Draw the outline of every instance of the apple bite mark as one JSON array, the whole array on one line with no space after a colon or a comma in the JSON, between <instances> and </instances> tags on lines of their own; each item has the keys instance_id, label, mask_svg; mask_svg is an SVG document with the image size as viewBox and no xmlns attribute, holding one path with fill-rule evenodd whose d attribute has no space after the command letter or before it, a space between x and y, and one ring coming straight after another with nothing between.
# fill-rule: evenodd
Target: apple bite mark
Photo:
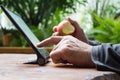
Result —
<instances>
[{"instance_id":1,"label":"apple bite mark","mask_svg":"<svg viewBox=\"0 0 120 80\"><path fill-rule=\"evenodd\" d=\"M69 21L65 20L66 21L62 21L57 27L54 28L57 28L57 32L61 33L59 34L63 36L65 35L69 35L73 33L74 33L75 29L74 27ZM54 29L54 31L55 31L55 30Z\"/></svg>"},{"instance_id":2,"label":"apple bite mark","mask_svg":"<svg viewBox=\"0 0 120 80\"><path fill-rule=\"evenodd\" d=\"M75 30L75 29L72 24L68 21L67 20L62 29L63 34L68 35L72 34Z\"/></svg>"}]
</instances>

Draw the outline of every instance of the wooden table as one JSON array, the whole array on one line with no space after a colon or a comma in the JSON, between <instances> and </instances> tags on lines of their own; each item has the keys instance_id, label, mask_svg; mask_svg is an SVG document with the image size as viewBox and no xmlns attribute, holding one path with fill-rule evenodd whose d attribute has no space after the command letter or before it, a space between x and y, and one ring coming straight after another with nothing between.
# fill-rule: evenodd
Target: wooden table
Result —
<instances>
[{"instance_id":1,"label":"wooden table","mask_svg":"<svg viewBox=\"0 0 120 80\"><path fill-rule=\"evenodd\" d=\"M33 60L37 57L36 56L35 54L0 54L0 80L120 80L120 76L117 74L113 72L108 72L98 71L94 68L77 68L70 65L60 64L54 64L51 62L49 63L45 66L40 66L36 64L37 65L27 64L22 64L25 62Z\"/></svg>"}]
</instances>

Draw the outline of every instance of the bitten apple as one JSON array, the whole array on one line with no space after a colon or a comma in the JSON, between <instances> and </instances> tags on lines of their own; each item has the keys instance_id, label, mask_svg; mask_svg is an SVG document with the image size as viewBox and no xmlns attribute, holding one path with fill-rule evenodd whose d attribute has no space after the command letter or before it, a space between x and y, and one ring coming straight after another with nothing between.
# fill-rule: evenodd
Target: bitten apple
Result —
<instances>
[{"instance_id":1,"label":"bitten apple","mask_svg":"<svg viewBox=\"0 0 120 80\"><path fill-rule=\"evenodd\" d=\"M61 33L59 34L63 36L64 35L69 35L73 33L74 33L75 29L74 27L69 21L65 20L66 21L62 21L59 25L55 27L54 31Z\"/></svg>"}]
</instances>

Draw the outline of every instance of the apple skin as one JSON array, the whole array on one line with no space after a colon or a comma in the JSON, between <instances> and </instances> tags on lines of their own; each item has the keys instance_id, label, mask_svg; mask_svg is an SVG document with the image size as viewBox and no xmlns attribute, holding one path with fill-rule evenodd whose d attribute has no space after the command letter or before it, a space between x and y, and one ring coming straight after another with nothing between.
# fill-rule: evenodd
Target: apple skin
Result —
<instances>
[{"instance_id":1,"label":"apple skin","mask_svg":"<svg viewBox=\"0 0 120 80\"><path fill-rule=\"evenodd\" d=\"M59 26L55 26L53 30L56 32L58 32L61 36L70 35L73 33L74 33L75 29L74 27L69 21L65 20L63 21L62 22L57 25Z\"/></svg>"}]
</instances>

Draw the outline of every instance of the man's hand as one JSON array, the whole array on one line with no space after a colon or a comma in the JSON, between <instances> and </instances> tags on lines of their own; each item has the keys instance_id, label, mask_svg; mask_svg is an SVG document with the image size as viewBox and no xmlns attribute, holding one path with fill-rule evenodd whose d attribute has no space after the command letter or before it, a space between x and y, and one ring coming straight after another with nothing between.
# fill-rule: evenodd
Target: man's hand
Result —
<instances>
[{"instance_id":1,"label":"man's hand","mask_svg":"<svg viewBox=\"0 0 120 80\"><path fill-rule=\"evenodd\" d=\"M83 30L76 21L72 20L71 18L67 18L67 22L68 21L73 25L75 29L74 33L71 34L71 35L80 40L86 43L88 43L88 41L85 35ZM60 26L64 26L62 24L59 26L60 25L55 26L54 25L53 32L54 30L53 36L61 36L61 34L59 32L58 33L56 29L58 26L60 27Z\"/></svg>"},{"instance_id":2,"label":"man's hand","mask_svg":"<svg viewBox=\"0 0 120 80\"><path fill-rule=\"evenodd\" d=\"M52 59L54 63L64 63L66 61L69 63L73 64L80 67L93 67L94 65L94 64L91 59L90 53L91 53L92 46L88 45L88 44L81 41L76 38L75 38L71 36L51 36L50 38L46 39L36 45L39 47L47 46L51 44L56 44L56 47L55 45L52 51L51 50L50 56Z\"/></svg>"}]
</instances>

